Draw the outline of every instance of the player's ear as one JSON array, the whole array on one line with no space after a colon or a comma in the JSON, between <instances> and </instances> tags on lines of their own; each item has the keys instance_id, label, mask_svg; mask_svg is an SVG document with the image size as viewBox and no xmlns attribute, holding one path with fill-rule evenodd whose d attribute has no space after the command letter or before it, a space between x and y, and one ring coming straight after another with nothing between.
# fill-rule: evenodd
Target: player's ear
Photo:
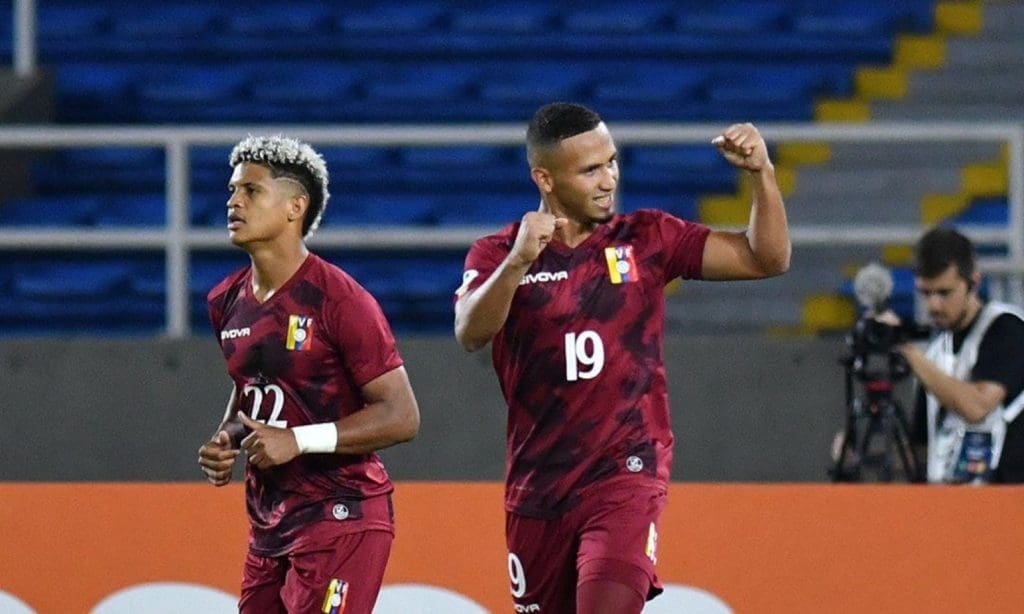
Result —
<instances>
[{"instance_id":1,"label":"player's ear","mask_svg":"<svg viewBox=\"0 0 1024 614\"><path fill-rule=\"evenodd\" d=\"M543 194L548 194L552 192L553 188L553 184L550 172L546 168L540 167L533 167L531 170L531 178Z\"/></svg>"},{"instance_id":2,"label":"player's ear","mask_svg":"<svg viewBox=\"0 0 1024 614\"><path fill-rule=\"evenodd\" d=\"M298 219L302 220L309 205L309 197L304 193L298 193L289 198L288 205L288 218L290 222Z\"/></svg>"}]
</instances>

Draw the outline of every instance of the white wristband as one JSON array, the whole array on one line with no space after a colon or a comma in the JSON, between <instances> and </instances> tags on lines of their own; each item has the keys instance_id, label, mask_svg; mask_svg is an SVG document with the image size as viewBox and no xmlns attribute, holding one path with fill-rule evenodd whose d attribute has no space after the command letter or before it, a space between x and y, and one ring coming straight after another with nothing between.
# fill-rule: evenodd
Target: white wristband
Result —
<instances>
[{"instance_id":1,"label":"white wristband","mask_svg":"<svg viewBox=\"0 0 1024 614\"><path fill-rule=\"evenodd\" d=\"M334 453L337 445L337 428L334 422L298 426L291 429L294 435L300 454L313 453Z\"/></svg>"}]
</instances>

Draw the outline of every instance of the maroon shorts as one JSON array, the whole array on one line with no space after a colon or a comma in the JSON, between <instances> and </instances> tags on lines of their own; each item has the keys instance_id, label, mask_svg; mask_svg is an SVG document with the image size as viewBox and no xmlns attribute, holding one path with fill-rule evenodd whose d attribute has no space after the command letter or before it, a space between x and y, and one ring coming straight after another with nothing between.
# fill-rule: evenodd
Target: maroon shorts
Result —
<instances>
[{"instance_id":1,"label":"maroon shorts","mask_svg":"<svg viewBox=\"0 0 1024 614\"><path fill-rule=\"evenodd\" d=\"M517 612L576 612L577 586L590 581L610 581L630 586L646 600L654 597L663 590L655 572L658 521L667 499L665 488L654 485L639 486L621 483L596 486L576 508L557 519L545 520L508 513L506 519L506 533L509 552L508 564L513 598Z\"/></svg>"},{"instance_id":2,"label":"maroon shorts","mask_svg":"<svg viewBox=\"0 0 1024 614\"><path fill-rule=\"evenodd\" d=\"M239 610L240 614L313 613L342 614L370 614L380 590L394 535L386 530L368 530L361 532L337 536L322 545L322 549L308 550L280 557L263 557L249 552L245 560Z\"/></svg>"}]
</instances>

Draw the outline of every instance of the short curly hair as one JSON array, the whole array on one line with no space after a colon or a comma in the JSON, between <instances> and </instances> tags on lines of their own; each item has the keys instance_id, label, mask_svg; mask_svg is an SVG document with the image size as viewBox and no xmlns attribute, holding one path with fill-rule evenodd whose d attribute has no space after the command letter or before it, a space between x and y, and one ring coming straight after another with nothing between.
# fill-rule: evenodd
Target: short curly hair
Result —
<instances>
[{"instance_id":1,"label":"short curly hair","mask_svg":"<svg viewBox=\"0 0 1024 614\"><path fill-rule=\"evenodd\" d=\"M241 163L254 163L267 167L274 178L284 177L299 182L308 194L310 202L303 221L302 231L303 237L307 237L318 228L330 195L328 189L329 175L324 158L309 145L296 139L282 136L254 136L250 135L238 143L233 149L229 157L230 166L234 167Z\"/></svg>"}]
</instances>

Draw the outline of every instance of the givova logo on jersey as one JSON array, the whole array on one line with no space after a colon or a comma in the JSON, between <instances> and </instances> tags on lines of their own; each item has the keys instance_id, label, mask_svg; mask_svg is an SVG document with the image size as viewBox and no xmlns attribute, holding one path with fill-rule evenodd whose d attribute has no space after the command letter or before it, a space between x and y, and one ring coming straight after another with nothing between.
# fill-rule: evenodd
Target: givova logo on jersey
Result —
<instances>
[{"instance_id":1,"label":"givova logo on jersey","mask_svg":"<svg viewBox=\"0 0 1024 614\"><path fill-rule=\"evenodd\" d=\"M286 349L297 351L307 351L311 348L312 342L313 322L310 317L302 315L290 315L286 341Z\"/></svg>"},{"instance_id":2,"label":"givova logo on jersey","mask_svg":"<svg viewBox=\"0 0 1024 614\"><path fill-rule=\"evenodd\" d=\"M639 272L633 254L633 247L630 245L605 247L605 256L609 272L610 279L613 284L617 284L635 282L639 279Z\"/></svg>"}]
</instances>

